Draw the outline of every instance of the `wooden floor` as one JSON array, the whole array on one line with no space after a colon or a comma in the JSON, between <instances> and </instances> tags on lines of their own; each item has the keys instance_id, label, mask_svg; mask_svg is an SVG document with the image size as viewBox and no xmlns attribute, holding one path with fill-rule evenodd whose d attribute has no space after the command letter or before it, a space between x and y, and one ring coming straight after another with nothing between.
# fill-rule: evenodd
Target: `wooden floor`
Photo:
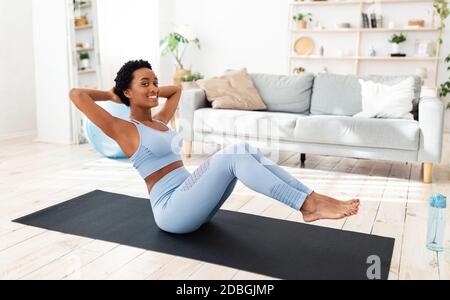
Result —
<instances>
[{"instance_id":1,"label":"wooden floor","mask_svg":"<svg viewBox=\"0 0 450 300\"><path fill-rule=\"evenodd\" d=\"M198 261L86 238L59 233L13 223L11 220L97 189L143 197L147 196L145 185L127 161L116 161L103 158L87 145L73 146L33 143L31 138L20 138L0 142L0 279L271 279L260 275ZM437 254L424 248L427 223L427 199L434 191L450 196L450 135L445 136L444 155L441 166L435 166L433 184L422 184L420 165L415 163L377 161L308 155L305 168L299 168L299 154L283 152L279 162L286 170L318 192L344 199L359 197L362 201L360 212L357 216L336 221L317 221L317 225L396 238L389 279L450 279L450 259L449 252ZM221 209L232 210L298 222L302 222L300 214L265 196L251 191L239 182L234 192ZM184 162L191 172L210 154L217 150L206 147L205 155L198 155ZM447 221L446 237L447 247L450 239L450 221ZM203 145L194 144L194 151Z\"/></svg>"}]
</instances>

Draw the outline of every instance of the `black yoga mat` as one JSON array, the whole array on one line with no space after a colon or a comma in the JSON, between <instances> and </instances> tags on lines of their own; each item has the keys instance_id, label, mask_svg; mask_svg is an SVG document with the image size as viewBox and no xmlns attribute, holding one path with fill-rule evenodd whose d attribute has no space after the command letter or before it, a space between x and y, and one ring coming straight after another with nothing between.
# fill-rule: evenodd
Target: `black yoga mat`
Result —
<instances>
[{"instance_id":1,"label":"black yoga mat","mask_svg":"<svg viewBox=\"0 0 450 300\"><path fill-rule=\"evenodd\" d=\"M149 200L97 190L18 219L14 222L66 233L194 259L230 267L282 279L373 279L379 273L382 279L387 279L395 239L333 229L230 211L220 210L210 223L204 225L196 232L183 235L171 234L160 230L155 224ZM382 265L376 265L377 261L368 258L378 256ZM371 277L367 276L368 269Z\"/></svg>"}]
</instances>

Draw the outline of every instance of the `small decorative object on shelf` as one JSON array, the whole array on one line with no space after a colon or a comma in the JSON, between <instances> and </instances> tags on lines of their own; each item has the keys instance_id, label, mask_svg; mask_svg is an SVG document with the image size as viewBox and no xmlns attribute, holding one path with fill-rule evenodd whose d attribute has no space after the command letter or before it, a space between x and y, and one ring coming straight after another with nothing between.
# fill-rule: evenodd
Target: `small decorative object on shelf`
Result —
<instances>
[{"instance_id":1,"label":"small decorative object on shelf","mask_svg":"<svg viewBox=\"0 0 450 300\"><path fill-rule=\"evenodd\" d=\"M84 52L85 53L80 53L80 68L81 70L85 70L90 68L90 59L89 54Z\"/></svg>"},{"instance_id":2,"label":"small decorative object on shelf","mask_svg":"<svg viewBox=\"0 0 450 300\"><path fill-rule=\"evenodd\" d=\"M346 29L351 28L351 24L348 22L341 22L336 24L336 28L341 29Z\"/></svg>"},{"instance_id":3,"label":"small decorative object on shelf","mask_svg":"<svg viewBox=\"0 0 450 300\"><path fill-rule=\"evenodd\" d=\"M406 41L406 35L405 35L402 33L398 34L393 34L389 40L389 44L390 42L392 45L392 51L391 56L394 57L403 57L407 55L403 53L402 52L401 47L400 47L402 43Z\"/></svg>"},{"instance_id":4,"label":"small decorative object on shelf","mask_svg":"<svg viewBox=\"0 0 450 300\"><path fill-rule=\"evenodd\" d=\"M375 57L376 55L376 51L372 45L370 49L369 48L368 56L371 57Z\"/></svg>"},{"instance_id":5,"label":"small decorative object on shelf","mask_svg":"<svg viewBox=\"0 0 450 300\"><path fill-rule=\"evenodd\" d=\"M75 18L75 27L81 27L89 25L89 23L86 15L82 16Z\"/></svg>"},{"instance_id":6,"label":"small decorative object on shelf","mask_svg":"<svg viewBox=\"0 0 450 300\"><path fill-rule=\"evenodd\" d=\"M320 56L324 56L324 48L322 45L320 48Z\"/></svg>"},{"instance_id":7,"label":"small decorative object on shelf","mask_svg":"<svg viewBox=\"0 0 450 300\"><path fill-rule=\"evenodd\" d=\"M299 13L293 16L293 20L297 21L298 28L302 29L306 29L307 27L307 20L312 21L312 14L310 13Z\"/></svg>"},{"instance_id":8,"label":"small decorative object on shelf","mask_svg":"<svg viewBox=\"0 0 450 300\"><path fill-rule=\"evenodd\" d=\"M377 28L383 28L384 24L383 21L383 17L382 15L378 15L377 14L376 19Z\"/></svg>"},{"instance_id":9,"label":"small decorative object on shelf","mask_svg":"<svg viewBox=\"0 0 450 300\"><path fill-rule=\"evenodd\" d=\"M325 28L321 25L320 21L317 21L314 29L318 30L322 30Z\"/></svg>"},{"instance_id":10,"label":"small decorative object on shelf","mask_svg":"<svg viewBox=\"0 0 450 300\"><path fill-rule=\"evenodd\" d=\"M300 37L295 41L294 46L294 50L296 54L301 56L305 55L309 55L313 52L314 48L314 41L309 37L303 36L305 37Z\"/></svg>"},{"instance_id":11,"label":"small decorative object on shelf","mask_svg":"<svg viewBox=\"0 0 450 300\"><path fill-rule=\"evenodd\" d=\"M293 73L296 74L303 74L305 72L305 68L303 67L297 67L293 69Z\"/></svg>"},{"instance_id":12,"label":"small decorative object on shelf","mask_svg":"<svg viewBox=\"0 0 450 300\"><path fill-rule=\"evenodd\" d=\"M423 28L425 24L425 21L422 19L411 19L413 20L408 20L408 27L413 28Z\"/></svg>"},{"instance_id":13,"label":"small decorative object on shelf","mask_svg":"<svg viewBox=\"0 0 450 300\"><path fill-rule=\"evenodd\" d=\"M415 43L415 56L424 57L430 57L431 55L432 50L431 49L432 41L430 40L421 39L417 39Z\"/></svg>"}]
</instances>

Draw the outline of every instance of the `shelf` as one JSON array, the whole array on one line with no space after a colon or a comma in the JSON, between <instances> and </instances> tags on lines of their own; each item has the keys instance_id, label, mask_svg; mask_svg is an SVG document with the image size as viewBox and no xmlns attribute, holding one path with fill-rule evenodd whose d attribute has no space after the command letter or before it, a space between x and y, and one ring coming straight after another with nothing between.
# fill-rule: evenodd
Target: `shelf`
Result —
<instances>
[{"instance_id":1,"label":"shelf","mask_svg":"<svg viewBox=\"0 0 450 300\"><path fill-rule=\"evenodd\" d=\"M97 71L94 69L88 69L84 70L79 70L78 73L81 74L89 74L94 73Z\"/></svg>"},{"instance_id":2,"label":"shelf","mask_svg":"<svg viewBox=\"0 0 450 300\"><path fill-rule=\"evenodd\" d=\"M291 2L290 5L297 6L312 6L333 5L341 5L358 4L361 2L359 1L349 0L347 1L301 1Z\"/></svg>"},{"instance_id":3,"label":"shelf","mask_svg":"<svg viewBox=\"0 0 450 300\"><path fill-rule=\"evenodd\" d=\"M308 59L315 60L313 59L330 60L373 60L377 61L386 60L411 61L435 61L440 59L436 57L417 57L413 56L401 57L379 56L371 57L361 56L357 57L351 56L325 56L311 55L307 56L291 55L290 58L293 59Z\"/></svg>"},{"instance_id":4,"label":"shelf","mask_svg":"<svg viewBox=\"0 0 450 300\"><path fill-rule=\"evenodd\" d=\"M348 29L294 29L290 30L293 32L306 33L335 33L339 32L340 33L353 33L358 32L358 28L350 28Z\"/></svg>"},{"instance_id":5,"label":"shelf","mask_svg":"<svg viewBox=\"0 0 450 300\"><path fill-rule=\"evenodd\" d=\"M93 26L91 23L90 25L80 26L77 27L76 25L75 30L80 30L89 29L93 28Z\"/></svg>"},{"instance_id":6,"label":"shelf","mask_svg":"<svg viewBox=\"0 0 450 300\"><path fill-rule=\"evenodd\" d=\"M355 60L356 58L357 57L351 56L325 56L311 55L307 56L291 55L290 58L293 59L311 59L330 60Z\"/></svg>"},{"instance_id":7,"label":"shelf","mask_svg":"<svg viewBox=\"0 0 450 300\"><path fill-rule=\"evenodd\" d=\"M435 28L360 28L338 29L315 29L292 29L291 32L306 33L345 33L368 32L373 33L380 32L439 32L439 29Z\"/></svg>"},{"instance_id":8,"label":"shelf","mask_svg":"<svg viewBox=\"0 0 450 300\"><path fill-rule=\"evenodd\" d=\"M359 4L362 2L362 4L366 5L375 4L385 4L408 3L431 3L434 1L430 0L367 0L361 1L351 0L343 0L341 1L303 1L291 2L290 5L297 6L312 6L335 5L354 5Z\"/></svg>"},{"instance_id":9,"label":"shelf","mask_svg":"<svg viewBox=\"0 0 450 300\"><path fill-rule=\"evenodd\" d=\"M360 31L363 32L439 32L439 29L435 28L360 28Z\"/></svg>"},{"instance_id":10,"label":"shelf","mask_svg":"<svg viewBox=\"0 0 450 300\"><path fill-rule=\"evenodd\" d=\"M358 57L359 60L392 60L411 61L435 61L440 59L436 57L417 57L413 56L399 57L392 57L388 56L384 57L378 57L374 56L376 57Z\"/></svg>"},{"instance_id":11,"label":"shelf","mask_svg":"<svg viewBox=\"0 0 450 300\"><path fill-rule=\"evenodd\" d=\"M92 7L92 3L87 3L79 6L80 9L84 9L91 8Z\"/></svg>"},{"instance_id":12,"label":"shelf","mask_svg":"<svg viewBox=\"0 0 450 300\"><path fill-rule=\"evenodd\" d=\"M94 51L94 48L77 48L76 51L78 52L82 52L86 51L86 52L90 51Z\"/></svg>"}]
</instances>

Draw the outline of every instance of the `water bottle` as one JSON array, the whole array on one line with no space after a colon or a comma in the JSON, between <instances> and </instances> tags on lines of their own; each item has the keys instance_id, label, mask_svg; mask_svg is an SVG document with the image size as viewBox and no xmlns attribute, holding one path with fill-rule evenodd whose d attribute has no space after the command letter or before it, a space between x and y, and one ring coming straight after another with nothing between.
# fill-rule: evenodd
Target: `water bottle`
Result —
<instances>
[{"instance_id":1,"label":"water bottle","mask_svg":"<svg viewBox=\"0 0 450 300\"><path fill-rule=\"evenodd\" d=\"M444 236L446 217L446 197L440 194L435 194L430 197L429 202L429 212L428 221L427 238L427 242L426 247L430 250L439 252L444 250Z\"/></svg>"}]
</instances>

